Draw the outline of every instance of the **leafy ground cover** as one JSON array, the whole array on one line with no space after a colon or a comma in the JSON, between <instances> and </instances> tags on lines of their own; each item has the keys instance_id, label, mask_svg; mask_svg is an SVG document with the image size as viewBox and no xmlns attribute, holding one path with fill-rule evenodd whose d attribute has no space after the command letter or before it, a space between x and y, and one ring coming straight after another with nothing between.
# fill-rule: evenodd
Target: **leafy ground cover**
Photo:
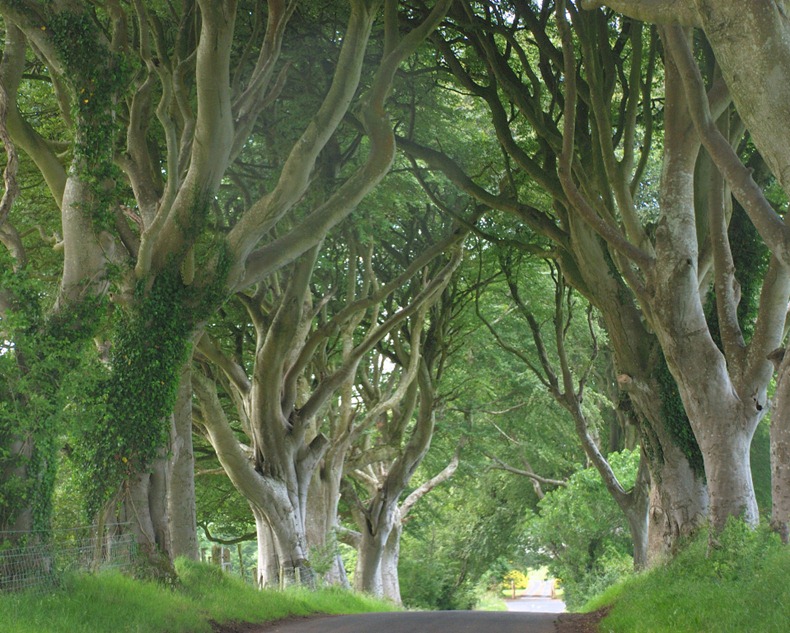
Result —
<instances>
[{"instance_id":1,"label":"leafy ground cover","mask_svg":"<svg viewBox=\"0 0 790 633\"><path fill-rule=\"evenodd\" d=\"M394 605L357 594L332 588L311 591L294 589L283 592L257 590L239 579L222 573L217 567L179 560L178 565L179 585L172 589L153 582L135 580L117 573L73 576L65 580L63 588L45 595L28 594L0 595L0 629L5 633L117 633L122 630L143 633L211 633L217 623L246 622L258 623L314 614L346 614L394 610Z\"/></svg>"},{"instance_id":2,"label":"leafy ground cover","mask_svg":"<svg viewBox=\"0 0 790 633\"><path fill-rule=\"evenodd\" d=\"M702 534L692 542L671 562L630 578L614 586L586 605L584 610L593 611L610 605L611 609L599 626L599 633L742 633L746 631L759 631L763 633L785 633L790 625L790 585L786 582L790 569L790 551L780 543L777 537L764 528L755 531L738 522L733 522L710 545L708 534Z\"/></svg>"}]
</instances>

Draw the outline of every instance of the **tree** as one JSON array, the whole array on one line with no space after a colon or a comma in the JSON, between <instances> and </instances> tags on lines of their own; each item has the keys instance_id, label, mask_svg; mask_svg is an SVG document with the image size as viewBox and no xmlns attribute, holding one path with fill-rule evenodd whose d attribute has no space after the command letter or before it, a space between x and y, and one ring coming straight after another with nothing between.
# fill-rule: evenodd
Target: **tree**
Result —
<instances>
[{"instance_id":1,"label":"tree","mask_svg":"<svg viewBox=\"0 0 790 633\"><path fill-rule=\"evenodd\" d=\"M350 0L343 33L328 88L315 109L300 117L292 144L272 157L278 168L265 190L250 200L239 192L233 214L215 213L218 193L231 168L258 139L265 112L272 112L287 80L289 64L282 59L297 4L276 0L266 3L184 1L177 9L157 3L44 3L33 1L0 3L9 43L4 53L3 87L8 97L6 127L13 141L33 159L60 211L63 240L63 266L56 312L79 308L92 296L115 304L115 333L101 333L110 340L109 375L95 388L99 401L94 428L87 431L81 447L89 474L91 511L97 512L126 480L126 489L139 499L150 496L151 479L137 477L155 458L164 441L182 367L193 336L230 294L254 287L274 271L306 256L387 173L394 155L394 137L385 106L396 70L435 26L450 3L444 0L400 28L397 2ZM53 98L71 135L66 148L54 144L19 113L26 49L34 52L51 80ZM314 167L353 105L366 139L366 156L319 199L309 197ZM379 56L363 83L363 70L374 24L382 25L374 40ZM85 314L76 329L88 340L96 331ZM151 543L157 536L148 534L141 542ZM153 507L141 502L138 511Z\"/></svg>"},{"instance_id":2,"label":"tree","mask_svg":"<svg viewBox=\"0 0 790 633\"><path fill-rule=\"evenodd\" d=\"M464 235L454 230L451 235L430 247L387 282L380 284L370 266L359 266L357 249L352 247L338 268L349 273L324 286L314 277L318 248L293 264L271 288L265 287L250 295L238 294L253 329L254 352L244 351L245 340L237 341L235 359L207 337L198 345L199 357L216 365L216 369L195 375L195 385L202 412L201 423L219 459L237 489L248 500L256 520L259 550L259 579L267 568L269 531L273 534L280 577L312 583L308 556L307 525L308 499L313 474L329 448L330 440L322 431L322 412L341 387L355 376L358 366L379 341L410 318L417 319L438 296L459 260L460 252L430 274L424 268ZM415 277L422 278L416 293L400 307L376 318L379 303ZM215 375L234 404L236 419L240 420L247 444L240 444L218 397ZM338 331L353 336L353 346L328 363ZM345 285L347 289L335 306L329 306L333 294ZM411 342L411 351L419 358L420 352L419 337ZM375 316L365 324L363 318L370 312ZM327 510L336 512L336 498ZM249 376L244 366L251 365Z\"/></svg>"},{"instance_id":3,"label":"tree","mask_svg":"<svg viewBox=\"0 0 790 633\"><path fill-rule=\"evenodd\" d=\"M527 323L534 345L534 354L508 343L491 323L486 320L486 325L502 347L517 357L531 370L557 403L567 411L573 420L577 436L589 461L598 472L606 488L626 518L632 539L634 568L641 569L648 565L648 519L650 482L645 460L641 460L638 474L629 488L624 486L611 466L596 438L583 403L598 350L598 342L591 309L587 313L588 334L592 345L591 358L580 369L572 366L570 346L572 342L570 333L573 322L574 311L578 309L572 291L564 286L562 271L549 267L554 284L554 309L552 317L553 351L548 347L542 326L531 307L524 300L518 283L517 266L502 256L501 265L517 315ZM527 471L526 475L538 480Z\"/></svg>"},{"instance_id":4,"label":"tree","mask_svg":"<svg viewBox=\"0 0 790 633\"><path fill-rule=\"evenodd\" d=\"M567 486L552 490L541 500L535 513L528 515L526 527L527 553L531 564L536 566L547 565L552 575L561 580L564 592L563 599L570 608L577 608L597 593L633 569L630 558L630 546L623 514L604 484L596 468L588 468L574 473L568 480ZM640 459L637 451L625 451L611 455L611 466L617 477L627 485L633 485L636 481Z\"/></svg>"},{"instance_id":5,"label":"tree","mask_svg":"<svg viewBox=\"0 0 790 633\"><path fill-rule=\"evenodd\" d=\"M787 147L784 136L786 115L776 106L786 85L782 78L785 67L782 62L790 53L784 34L786 30L783 3L752 3L747 6L734 2L713 3L701 0L676 11L676 2L606 2L608 6L645 21L665 25L667 45L678 68L691 119L701 141L768 246L778 261L774 268L786 269L786 225L765 198L717 125L716 101L705 96L698 68L690 53L687 37L678 25L701 28L715 55L727 90L757 147L777 181L787 194ZM787 454L785 450L789 415L784 410L786 399L778 398L773 430L774 520L779 532L786 535L789 516ZM748 77L770 77L770 90L756 90ZM751 500L734 500L730 512L751 511ZM603 3L591 2L587 6L598 6ZM785 276L784 269L774 275ZM743 482L735 483L743 489Z\"/></svg>"},{"instance_id":6,"label":"tree","mask_svg":"<svg viewBox=\"0 0 790 633\"><path fill-rule=\"evenodd\" d=\"M634 409L660 501L653 515L655 549L671 549L679 537L694 530L707 514L708 500L698 451L672 381L660 380L664 358L642 301L642 281L632 268L647 261L639 248L651 242L651 227L659 211L636 195L651 158L659 112L654 112L652 93L656 86L657 39L635 22L613 21L604 12L581 13L568 6L573 25L572 41L560 49L553 3L514 2L508 12L491 2L478 9L470 4L459 4L432 39L442 57L441 76L449 74L448 89L464 91L466 107L485 107L503 160L490 159L484 166L464 165L460 158L435 147L418 125L413 136L399 140L400 146L424 167L440 172L479 203L513 218L522 227L517 239L524 249L559 261L566 280L600 311L612 349L624 403ZM579 100L564 91L568 85L578 86ZM619 239L620 226L634 243ZM578 49L581 54L581 67L574 65ZM483 173L474 179L467 174Z\"/></svg>"}]
</instances>

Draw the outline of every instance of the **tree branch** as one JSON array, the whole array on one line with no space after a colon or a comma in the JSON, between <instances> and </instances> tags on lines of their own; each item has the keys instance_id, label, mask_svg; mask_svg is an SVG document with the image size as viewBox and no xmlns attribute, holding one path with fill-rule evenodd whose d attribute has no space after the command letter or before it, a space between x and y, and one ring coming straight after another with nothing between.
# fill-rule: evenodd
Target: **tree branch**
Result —
<instances>
[{"instance_id":1,"label":"tree branch","mask_svg":"<svg viewBox=\"0 0 790 633\"><path fill-rule=\"evenodd\" d=\"M690 115L702 143L728 183L734 196L743 207L760 235L770 249L786 266L790 264L790 230L765 197L762 190L753 180L750 172L743 164L727 138L719 131L710 109L701 74L688 43L687 35L681 26L667 26L664 31L668 49L678 68L686 96Z\"/></svg>"},{"instance_id":2,"label":"tree branch","mask_svg":"<svg viewBox=\"0 0 790 633\"><path fill-rule=\"evenodd\" d=\"M639 21L658 24L671 24L675 23L685 26L702 26L701 19L693 3L686 0L581 0L582 9L593 10L605 6Z\"/></svg>"},{"instance_id":3,"label":"tree branch","mask_svg":"<svg viewBox=\"0 0 790 633\"><path fill-rule=\"evenodd\" d=\"M447 481L455 474L460 462L460 452L465 442L465 438L462 438L451 460L444 469L432 478L424 483L411 493L407 497L400 506L400 513L402 523L406 521L411 510L418 501L438 486Z\"/></svg>"},{"instance_id":4,"label":"tree branch","mask_svg":"<svg viewBox=\"0 0 790 633\"><path fill-rule=\"evenodd\" d=\"M567 481L543 477L535 473L531 470L525 470L514 467L493 455L486 453L487 457L496 463L494 468L529 478L543 485L551 485L563 487L568 486Z\"/></svg>"},{"instance_id":5,"label":"tree branch","mask_svg":"<svg viewBox=\"0 0 790 633\"><path fill-rule=\"evenodd\" d=\"M563 147L558 167L558 171L563 188L570 202L588 224L614 249L644 269L650 269L653 264L653 257L629 241L617 227L599 215L581 193L573 180L574 144L577 95L575 53L566 14L565 0L558 0L556 7L557 22L561 37L564 62L565 96L563 135Z\"/></svg>"}]
</instances>

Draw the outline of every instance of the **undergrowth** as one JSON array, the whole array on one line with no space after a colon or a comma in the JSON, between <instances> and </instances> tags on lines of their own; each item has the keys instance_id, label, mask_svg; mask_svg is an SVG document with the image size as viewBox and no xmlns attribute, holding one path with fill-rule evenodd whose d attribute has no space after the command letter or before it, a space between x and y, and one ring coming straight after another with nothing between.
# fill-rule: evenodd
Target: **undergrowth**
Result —
<instances>
[{"instance_id":1,"label":"undergrowth","mask_svg":"<svg viewBox=\"0 0 790 633\"><path fill-rule=\"evenodd\" d=\"M109 572L96 575L78 575L68 578L59 590L43 595L30 593L0 595L0 629L4 633L116 633L128 631L139 633L211 633L211 622L268 622L288 617L315 614L346 614L394 610L393 605L351 592L333 588L326 588L315 591L292 589L283 592L267 590L260 591L238 579L223 573L219 568L180 559L177 563L179 582L176 588L168 588L156 583L135 580L117 573Z\"/></svg>"},{"instance_id":2,"label":"undergrowth","mask_svg":"<svg viewBox=\"0 0 790 633\"><path fill-rule=\"evenodd\" d=\"M599 633L743 633L747 632L784 633L790 630L790 584L786 581L790 570L790 552L766 527L755 530L738 521L732 521L710 544L708 534L701 534L684 548L671 562L630 578L614 586L586 605L584 610L588 612L611 604L612 610L600 625Z\"/></svg>"}]
</instances>

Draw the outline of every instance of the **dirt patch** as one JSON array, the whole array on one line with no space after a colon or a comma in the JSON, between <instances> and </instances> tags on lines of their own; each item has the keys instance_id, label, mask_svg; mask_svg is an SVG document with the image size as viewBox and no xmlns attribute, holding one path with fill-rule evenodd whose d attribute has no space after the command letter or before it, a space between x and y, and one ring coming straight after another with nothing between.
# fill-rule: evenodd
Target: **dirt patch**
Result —
<instances>
[{"instance_id":1,"label":"dirt patch","mask_svg":"<svg viewBox=\"0 0 790 633\"><path fill-rule=\"evenodd\" d=\"M555 624L557 633L599 633L598 624L608 613L611 608L607 607L593 612L581 614L560 614Z\"/></svg>"},{"instance_id":2,"label":"dirt patch","mask_svg":"<svg viewBox=\"0 0 790 633\"><path fill-rule=\"evenodd\" d=\"M210 622L214 633L264 633L275 626L290 623L302 621L313 618L322 617L321 614L306 616L293 616L286 618L264 623L230 622L219 623L215 621Z\"/></svg>"}]
</instances>

